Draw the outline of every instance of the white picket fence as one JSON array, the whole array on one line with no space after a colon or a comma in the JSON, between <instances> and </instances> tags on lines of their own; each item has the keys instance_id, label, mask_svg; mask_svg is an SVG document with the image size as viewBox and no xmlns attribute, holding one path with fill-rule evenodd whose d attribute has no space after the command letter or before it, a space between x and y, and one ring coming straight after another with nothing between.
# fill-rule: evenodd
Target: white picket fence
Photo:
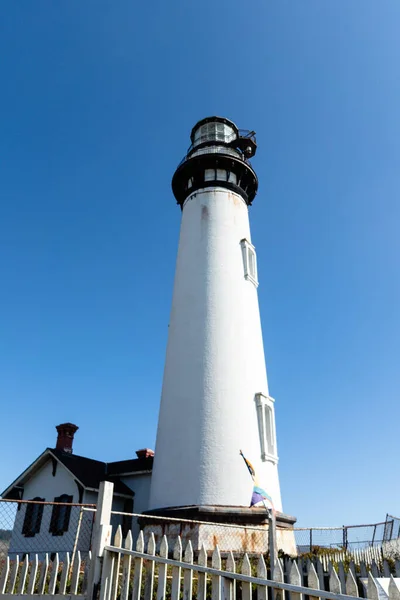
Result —
<instances>
[{"instance_id":1,"label":"white picket fence","mask_svg":"<svg viewBox=\"0 0 400 600\"><path fill-rule=\"evenodd\" d=\"M181 537L177 537L172 554L173 558L169 558L168 540L165 535L162 539L157 554L154 534L150 534L146 551L143 532L140 533L134 551L131 532L123 539L120 527L115 534L113 545L106 546L100 588L100 600L126 600L130 597L134 600L179 600L182 594L183 600L189 600L195 596L197 600L205 600L210 597L214 600L234 600L239 591L242 600L252 600L255 588L257 600L268 600L268 589L272 589L274 600L283 600L285 592L290 592L290 600L301 600L305 594L311 599L319 598L328 600L353 599L359 596L359 590L353 570L349 569L343 582L331 563L329 567L329 590L322 589L320 578L312 562L307 560L305 578L308 585L304 585L296 560L286 562L288 582L285 582L283 563L279 558L276 562L272 574L272 579L267 579L267 570L264 558L260 554L256 565L246 553L238 563L231 551L224 559L225 568L221 569L223 561L217 545L213 551L210 566L206 550L202 547L195 562L192 546L189 540L183 553ZM384 583L369 572L363 584L366 597L372 600L387 598L394 600L400 600L400 591L399 580L391 577ZM167 593L167 579L170 585ZM196 592L192 594L195 582Z\"/></svg>"},{"instance_id":2,"label":"white picket fence","mask_svg":"<svg viewBox=\"0 0 400 600\"><path fill-rule=\"evenodd\" d=\"M368 577L369 570L375 578L392 576L392 570L382 548L378 546L348 551L343 551L322 555L315 559L314 563L317 569L322 565L321 569L327 571L331 562L335 564L339 572L344 572L344 563L348 563L350 568L355 576L357 575L362 578ZM394 561L394 569L396 578L400 578L400 561L397 557ZM296 561L301 564L301 558Z\"/></svg>"},{"instance_id":3,"label":"white picket fence","mask_svg":"<svg viewBox=\"0 0 400 600\"><path fill-rule=\"evenodd\" d=\"M70 600L188 600L266 600L352 600L360 595L371 600L400 600L400 577L393 578L388 564L379 553L369 555L360 553L353 556L337 554L338 562L331 563L325 558L305 561L301 559L277 559L272 569L267 568L263 555L235 555L231 552L222 555L217 545L209 554L203 545L200 551L194 553L191 540L183 541L178 534L172 542L164 536L156 540L154 533L149 531L145 536L141 530L134 546L131 530L124 539L120 526L112 537L111 512L113 485L107 481L101 485L93 532L91 555L83 565L79 551L72 559L65 553L62 561L57 553L51 562L47 554L42 562L36 555L31 562L26 555L22 561L6 559L0 577L0 600L61 600L66 597ZM396 576L400 570L400 564L396 564ZM369 560L369 569L364 561ZM346 570L342 560L346 560Z\"/></svg>"},{"instance_id":4,"label":"white picket fence","mask_svg":"<svg viewBox=\"0 0 400 600\"><path fill-rule=\"evenodd\" d=\"M373 560L378 564L382 562L384 559L381 546L368 546L368 547L357 549L344 550L329 552L329 560L337 563L345 561L349 559L354 561L358 565L363 562L367 565L372 564ZM323 560L327 560L327 555L321 555Z\"/></svg>"},{"instance_id":5,"label":"white picket fence","mask_svg":"<svg viewBox=\"0 0 400 600\"><path fill-rule=\"evenodd\" d=\"M15 600L16 596L47 597L56 595L65 596L74 596L86 593L90 564L90 553L83 564L79 550L71 562L70 553L64 553L62 562L57 552L52 561L47 553L43 560L39 560L36 553L31 561L28 555L22 560L17 556L12 559L6 557L3 562L0 577L0 595L2 599L11 598Z\"/></svg>"}]
</instances>

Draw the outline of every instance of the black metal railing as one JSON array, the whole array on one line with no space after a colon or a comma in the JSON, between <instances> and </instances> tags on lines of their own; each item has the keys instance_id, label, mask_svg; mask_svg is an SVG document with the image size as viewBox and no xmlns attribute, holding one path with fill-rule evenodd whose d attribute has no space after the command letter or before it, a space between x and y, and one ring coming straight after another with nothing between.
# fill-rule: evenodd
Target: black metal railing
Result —
<instances>
[{"instance_id":1,"label":"black metal railing","mask_svg":"<svg viewBox=\"0 0 400 600\"><path fill-rule=\"evenodd\" d=\"M192 144L183 158L178 165L178 168L186 161L191 158L191 155L195 153L198 149L199 153L194 156L198 156L206 154L222 154L229 155L235 158L238 158L251 167L251 162L240 150L224 144L223 141L219 143L208 146L194 145ZM219 148L223 149L223 151L219 152L214 149Z\"/></svg>"}]
</instances>

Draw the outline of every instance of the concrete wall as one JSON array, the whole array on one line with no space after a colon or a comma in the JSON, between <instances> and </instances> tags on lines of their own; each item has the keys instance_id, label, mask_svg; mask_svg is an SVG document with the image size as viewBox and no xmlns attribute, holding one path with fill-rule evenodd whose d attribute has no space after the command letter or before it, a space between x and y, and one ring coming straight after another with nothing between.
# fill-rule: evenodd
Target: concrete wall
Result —
<instances>
[{"instance_id":1,"label":"concrete wall","mask_svg":"<svg viewBox=\"0 0 400 600\"><path fill-rule=\"evenodd\" d=\"M255 397L258 392L269 396L256 285L245 279L241 241L244 237L251 242L247 205L240 196L223 188L215 188L195 192L187 199L183 209L159 419L149 508L189 505L212 505L249 506L253 484L239 452L240 448L257 469L262 484L273 498L276 509L282 510L277 468L271 461L262 461Z\"/></svg>"},{"instance_id":2,"label":"concrete wall","mask_svg":"<svg viewBox=\"0 0 400 600\"><path fill-rule=\"evenodd\" d=\"M190 539L194 551L200 551L203 545L211 554L217 544L220 552L235 552L242 553L246 552L259 554L266 553L269 549L268 525L258 526L229 526L210 524L190 524L172 523L167 521L159 525L153 523L144 528L145 543L147 544L151 534L154 534L158 552L163 535L167 537L169 548L173 548L179 535L185 548ZM292 556L297 554L293 530L277 528L276 537L277 548Z\"/></svg>"}]
</instances>

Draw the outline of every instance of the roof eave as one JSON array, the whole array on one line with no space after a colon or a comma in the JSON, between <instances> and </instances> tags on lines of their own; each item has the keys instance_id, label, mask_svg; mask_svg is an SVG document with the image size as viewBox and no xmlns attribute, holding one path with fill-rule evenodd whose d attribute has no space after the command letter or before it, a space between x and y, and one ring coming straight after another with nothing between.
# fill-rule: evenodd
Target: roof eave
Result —
<instances>
[{"instance_id":1,"label":"roof eave","mask_svg":"<svg viewBox=\"0 0 400 600\"><path fill-rule=\"evenodd\" d=\"M145 474L150 474L152 473L152 469L148 469L148 470L135 471L131 471L118 473L114 476L120 477L133 476Z\"/></svg>"},{"instance_id":2,"label":"roof eave","mask_svg":"<svg viewBox=\"0 0 400 600\"><path fill-rule=\"evenodd\" d=\"M21 483L29 474L32 471L37 467L38 467L40 462L47 454L51 454L50 448L46 448L37 458L37 459L30 464L1 494L1 498L5 498L11 492L13 488L18 487Z\"/></svg>"},{"instance_id":3,"label":"roof eave","mask_svg":"<svg viewBox=\"0 0 400 600\"><path fill-rule=\"evenodd\" d=\"M132 493L133 494L125 494L118 492L113 491L113 496L116 496L129 499L133 497L134 497L135 494L133 490ZM99 492L99 489L97 488L91 488L87 487L86 486L85 491L97 493Z\"/></svg>"},{"instance_id":4,"label":"roof eave","mask_svg":"<svg viewBox=\"0 0 400 600\"><path fill-rule=\"evenodd\" d=\"M82 481L71 471L66 466L51 450L52 449L49 449L49 453L52 457L56 459L58 463L64 467L66 471L70 474L73 479L77 482L86 490L88 489Z\"/></svg>"}]
</instances>

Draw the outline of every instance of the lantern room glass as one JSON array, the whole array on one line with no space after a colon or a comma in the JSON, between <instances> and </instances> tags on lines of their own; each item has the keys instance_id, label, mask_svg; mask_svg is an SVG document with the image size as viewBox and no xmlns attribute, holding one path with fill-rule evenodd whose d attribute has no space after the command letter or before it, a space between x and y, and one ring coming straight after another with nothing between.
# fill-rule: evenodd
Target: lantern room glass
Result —
<instances>
[{"instance_id":1,"label":"lantern room glass","mask_svg":"<svg viewBox=\"0 0 400 600\"><path fill-rule=\"evenodd\" d=\"M195 131L193 147L206 142L213 142L218 141L227 143L235 139L236 135L235 130L229 125L221 122L213 121L202 125Z\"/></svg>"}]
</instances>

